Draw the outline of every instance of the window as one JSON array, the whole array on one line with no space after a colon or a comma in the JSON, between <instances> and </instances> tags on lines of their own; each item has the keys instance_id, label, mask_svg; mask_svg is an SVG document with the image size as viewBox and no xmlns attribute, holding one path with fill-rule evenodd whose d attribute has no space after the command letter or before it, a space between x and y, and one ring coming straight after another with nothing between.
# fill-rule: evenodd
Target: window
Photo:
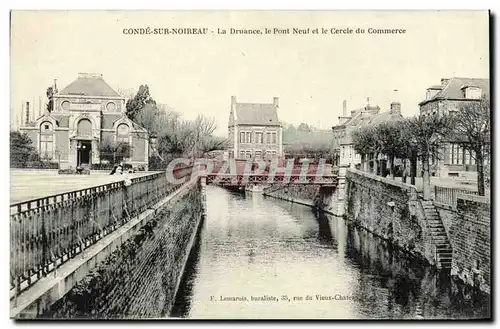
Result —
<instances>
[{"instance_id":1,"label":"window","mask_svg":"<svg viewBox=\"0 0 500 329\"><path fill-rule=\"evenodd\" d=\"M252 143L252 133L250 132L246 132L246 143Z\"/></svg>"},{"instance_id":2,"label":"window","mask_svg":"<svg viewBox=\"0 0 500 329\"><path fill-rule=\"evenodd\" d=\"M261 132L257 132L255 133L255 137L256 141L254 142L261 144L263 143L263 133Z\"/></svg>"},{"instance_id":3,"label":"window","mask_svg":"<svg viewBox=\"0 0 500 329\"><path fill-rule=\"evenodd\" d=\"M266 134L266 143L269 144L271 143L271 134L272 133L268 132Z\"/></svg>"},{"instance_id":4,"label":"window","mask_svg":"<svg viewBox=\"0 0 500 329\"><path fill-rule=\"evenodd\" d=\"M276 157L277 153L276 151L272 151L272 156L275 157Z\"/></svg>"},{"instance_id":5,"label":"window","mask_svg":"<svg viewBox=\"0 0 500 329\"><path fill-rule=\"evenodd\" d=\"M276 132L273 132L272 135L272 144L276 144L277 143L277 139Z\"/></svg>"},{"instance_id":6,"label":"window","mask_svg":"<svg viewBox=\"0 0 500 329\"><path fill-rule=\"evenodd\" d=\"M245 143L245 132L240 132L240 136L239 143Z\"/></svg>"},{"instance_id":7,"label":"window","mask_svg":"<svg viewBox=\"0 0 500 329\"><path fill-rule=\"evenodd\" d=\"M54 142L54 135L52 123L48 122L45 122L41 124L40 131L40 155L43 159L47 159L49 160L53 158Z\"/></svg>"},{"instance_id":8,"label":"window","mask_svg":"<svg viewBox=\"0 0 500 329\"><path fill-rule=\"evenodd\" d=\"M255 158L261 158L262 152L260 151L255 151Z\"/></svg>"},{"instance_id":9,"label":"window","mask_svg":"<svg viewBox=\"0 0 500 329\"><path fill-rule=\"evenodd\" d=\"M77 128L77 132L78 136L87 137L91 137L92 135L92 124L90 120L88 119L81 119L78 123Z\"/></svg>"},{"instance_id":10,"label":"window","mask_svg":"<svg viewBox=\"0 0 500 329\"><path fill-rule=\"evenodd\" d=\"M246 158L251 158L252 154L251 151L246 151Z\"/></svg>"},{"instance_id":11,"label":"window","mask_svg":"<svg viewBox=\"0 0 500 329\"><path fill-rule=\"evenodd\" d=\"M463 153L463 148L459 146L458 147L457 158L458 162L456 163L461 164L465 163L464 162Z\"/></svg>"},{"instance_id":12,"label":"window","mask_svg":"<svg viewBox=\"0 0 500 329\"><path fill-rule=\"evenodd\" d=\"M240 151L240 158L245 158L245 151Z\"/></svg>"},{"instance_id":13,"label":"window","mask_svg":"<svg viewBox=\"0 0 500 329\"><path fill-rule=\"evenodd\" d=\"M464 98L471 99L480 99L482 95L482 92L480 88L476 87L465 87L464 90Z\"/></svg>"},{"instance_id":14,"label":"window","mask_svg":"<svg viewBox=\"0 0 500 329\"><path fill-rule=\"evenodd\" d=\"M117 142L120 142L129 143L129 126L126 124L119 124L117 128Z\"/></svg>"}]
</instances>

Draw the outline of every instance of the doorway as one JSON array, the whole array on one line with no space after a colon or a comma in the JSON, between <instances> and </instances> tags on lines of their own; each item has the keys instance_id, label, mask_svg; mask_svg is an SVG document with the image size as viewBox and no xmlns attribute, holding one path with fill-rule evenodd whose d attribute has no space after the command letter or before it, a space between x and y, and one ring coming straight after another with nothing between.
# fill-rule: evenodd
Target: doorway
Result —
<instances>
[{"instance_id":1,"label":"doorway","mask_svg":"<svg viewBox=\"0 0 500 329\"><path fill-rule=\"evenodd\" d=\"M78 141L77 154L77 166L89 166L91 163L91 142L89 141L81 140L83 141Z\"/></svg>"}]
</instances>

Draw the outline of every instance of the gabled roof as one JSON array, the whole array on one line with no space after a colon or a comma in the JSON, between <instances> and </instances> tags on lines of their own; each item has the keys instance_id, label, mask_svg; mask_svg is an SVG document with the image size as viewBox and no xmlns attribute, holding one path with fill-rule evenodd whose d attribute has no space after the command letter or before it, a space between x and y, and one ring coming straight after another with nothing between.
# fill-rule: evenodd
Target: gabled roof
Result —
<instances>
[{"instance_id":1,"label":"gabled roof","mask_svg":"<svg viewBox=\"0 0 500 329\"><path fill-rule=\"evenodd\" d=\"M429 100L422 101L419 105L423 105L429 102L437 100L465 100L464 94L462 88L467 86L480 88L485 95L490 95L490 79L472 78L468 78L454 77L448 80L446 85ZM427 89L433 89L432 87Z\"/></svg>"},{"instance_id":2,"label":"gabled roof","mask_svg":"<svg viewBox=\"0 0 500 329\"><path fill-rule=\"evenodd\" d=\"M80 73L77 79L71 83L59 92L58 95L77 95L90 96L113 97L121 98L123 97L119 94L108 85L100 74L88 74Z\"/></svg>"},{"instance_id":3,"label":"gabled roof","mask_svg":"<svg viewBox=\"0 0 500 329\"><path fill-rule=\"evenodd\" d=\"M236 117L236 124L263 125L280 125L278 118L277 112L277 108L273 104L251 103L235 103Z\"/></svg>"},{"instance_id":4,"label":"gabled roof","mask_svg":"<svg viewBox=\"0 0 500 329\"><path fill-rule=\"evenodd\" d=\"M374 125L379 124L383 122L397 120L402 119L403 117L400 113L394 114L389 113L391 112L382 112L372 117L370 121L367 123L370 125Z\"/></svg>"}]
</instances>

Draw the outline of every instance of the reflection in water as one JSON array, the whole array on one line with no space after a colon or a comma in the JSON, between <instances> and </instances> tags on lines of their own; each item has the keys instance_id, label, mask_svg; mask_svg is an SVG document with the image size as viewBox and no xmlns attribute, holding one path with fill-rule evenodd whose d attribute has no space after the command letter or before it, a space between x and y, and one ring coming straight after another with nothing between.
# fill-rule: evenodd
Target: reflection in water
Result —
<instances>
[{"instance_id":1,"label":"reflection in water","mask_svg":"<svg viewBox=\"0 0 500 329\"><path fill-rule=\"evenodd\" d=\"M207 190L207 215L187 266L171 316L193 318L320 318L343 319L390 318L401 319L438 318L489 318L489 301L484 297L450 280L449 276L441 273L403 254L389 244L339 218L314 212L308 207L277 200L265 198L261 195L244 195L209 186Z\"/></svg>"}]
</instances>

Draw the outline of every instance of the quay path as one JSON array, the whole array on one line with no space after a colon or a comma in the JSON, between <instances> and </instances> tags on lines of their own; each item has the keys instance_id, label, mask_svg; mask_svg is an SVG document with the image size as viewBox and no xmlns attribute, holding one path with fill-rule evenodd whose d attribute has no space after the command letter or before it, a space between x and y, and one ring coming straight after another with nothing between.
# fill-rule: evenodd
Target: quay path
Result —
<instances>
[{"instance_id":1,"label":"quay path","mask_svg":"<svg viewBox=\"0 0 500 329\"><path fill-rule=\"evenodd\" d=\"M12 169L10 172L10 204L22 201L85 188L109 183L125 179L126 175L130 178L151 174L151 172L137 172L133 174L119 175L109 175L109 171L92 171L90 175L59 175L56 170L20 170Z\"/></svg>"}]
</instances>

